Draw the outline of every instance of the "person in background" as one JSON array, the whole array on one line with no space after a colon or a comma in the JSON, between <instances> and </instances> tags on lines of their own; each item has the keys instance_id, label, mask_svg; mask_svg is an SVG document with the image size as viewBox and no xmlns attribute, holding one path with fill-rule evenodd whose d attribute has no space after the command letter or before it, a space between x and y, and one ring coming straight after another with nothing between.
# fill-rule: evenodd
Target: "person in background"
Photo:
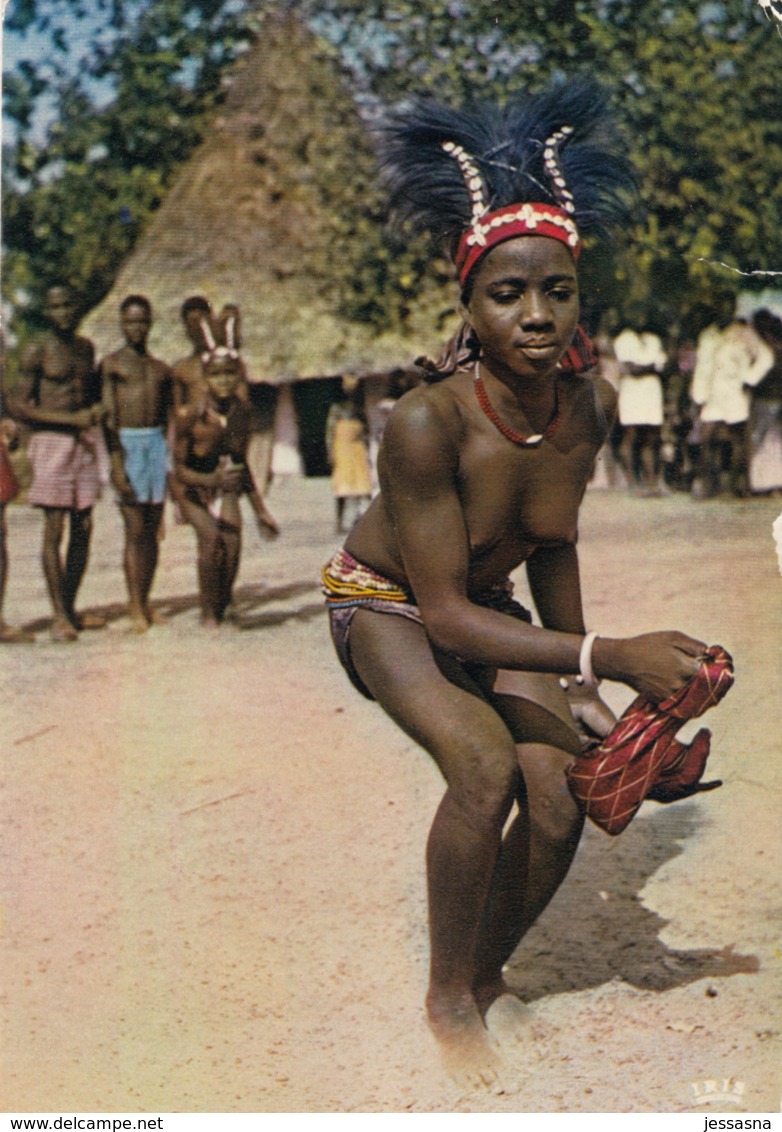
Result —
<instances>
[{"instance_id":1,"label":"person in background","mask_svg":"<svg viewBox=\"0 0 782 1132\"><path fill-rule=\"evenodd\" d=\"M666 372L664 383L664 421L662 435L661 455L664 482L672 490L687 492L691 488L693 469L689 441L694 421L692 402L690 398L690 385L696 359L696 341L685 332L675 347L673 362Z\"/></svg>"},{"instance_id":2,"label":"person in background","mask_svg":"<svg viewBox=\"0 0 782 1132\"><path fill-rule=\"evenodd\" d=\"M123 563L129 598L129 608L132 632L145 632L153 622L161 620L150 606L149 597L157 564L169 467L169 454L166 431L172 408L172 386L170 370L164 363L148 354L147 340L152 324L152 308L148 299L141 295L128 295L120 305L120 324L126 345L102 359L100 370L105 408L105 427L111 463L111 478L117 494L125 532Z\"/></svg>"},{"instance_id":3,"label":"person in background","mask_svg":"<svg viewBox=\"0 0 782 1132\"><path fill-rule=\"evenodd\" d=\"M7 524L5 511L6 505L14 500L20 491L8 454L18 441L13 422L1 416L2 406L0 401L0 643L32 643L35 639L34 635L23 629L6 624L3 613L6 587L8 573Z\"/></svg>"},{"instance_id":4,"label":"person in background","mask_svg":"<svg viewBox=\"0 0 782 1132\"><path fill-rule=\"evenodd\" d=\"M740 499L749 496L749 419L752 391L775 363L773 350L745 320L734 318L723 330L717 325L708 326L699 337L696 363L691 384L691 398L699 408L699 456L696 477L692 492L694 499L711 498L720 491L722 471L727 468L732 494Z\"/></svg>"},{"instance_id":5,"label":"person in background","mask_svg":"<svg viewBox=\"0 0 782 1132\"><path fill-rule=\"evenodd\" d=\"M342 398L330 407L326 423L326 446L331 472L331 488L335 500L337 533L343 533L352 523L345 527L345 518L348 507L353 509L353 523L362 514L372 495L371 473L368 442L368 427L363 402L363 386L359 378L344 374L341 379Z\"/></svg>"},{"instance_id":6,"label":"person in background","mask_svg":"<svg viewBox=\"0 0 782 1132\"><path fill-rule=\"evenodd\" d=\"M215 630L222 624L231 601L233 588L240 564L241 526L240 495L255 490L246 463L250 424L248 404L236 394L243 375L241 365L235 352L219 345L204 364L205 391L199 403L191 402L177 412L175 419L174 476L180 486L183 517L195 530L198 549L197 562L202 625Z\"/></svg>"},{"instance_id":7,"label":"person in background","mask_svg":"<svg viewBox=\"0 0 782 1132\"><path fill-rule=\"evenodd\" d=\"M92 525L92 510L100 495L101 452L105 452L100 424L104 415L92 341L77 334L79 315L75 295L69 286L58 285L48 288L43 309L51 328L24 350L17 387L6 397L9 414L30 426L33 432L27 451L34 472L26 502L43 510L42 564L53 611L51 639L57 643L76 641L80 630L104 628L106 619L96 613L78 613L75 608L76 597L88 562ZM67 546L63 557L60 546L68 524Z\"/></svg>"},{"instance_id":8,"label":"person in background","mask_svg":"<svg viewBox=\"0 0 782 1132\"><path fill-rule=\"evenodd\" d=\"M614 342L614 349L620 372L618 411L622 432L620 455L622 466L631 489L646 496L660 495L659 462L664 401L662 375L666 365L666 354L661 338L649 322L643 322L638 330L627 327L619 333Z\"/></svg>"},{"instance_id":9,"label":"person in background","mask_svg":"<svg viewBox=\"0 0 782 1132\"><path fill-rule=\"evenodd\" d=\"M216 318L213 346L220 344L236 353L241 367L241 375L236 395L249 406L250 432L246 460L255 489L249 497L259 533L264 540L276 539L280 533L279 525L266 504L266 495L271 479L271 455L273 444L273 407L277 399L269 397L269 387L251 383L241 353L241 318L239 305L232 303L226 303Z\"/></svg>"},{"instance_id":10,"label":"person in background","mask_svg":"<svg viewBox=\"0 0 782 1132\"><path fill-rule=\"evenodd\" d=\"M208 355L210 348L210 340L214 344L212 329L213 310L211 302L202 295L194 295L185 299L180 309L180 315L183 328L192 348L190 354L177 360L171 367L174 408L178 409L194 401L198 402L205 390L204 367L203 357Z\"/></svg>"},{"instance_id":11,"label":"person in background","mask_svg":"<svg viewBox=\"0 0 782 1132\"><path fill-rule=\"evenodd\" d=\"M754 329L773 352L774 358L772 366L751 392L749 486L753 495L777 495L782 493L782 319L765 309L761 309L753 316L752 323Z\"/></svg>"},{"instance_id":12,"label":"person in background","mask_svg":"<svg viewBox=\"0 0 782 1132\"><path fill-rule=\"evenodd\" d=\"M614 488L625 485L625 479L619 454L622 436L621 426L616 419L606 440L596 460L595 472L590 482L591 488ZM602 380L607 382L618 393L621 375L611 336L606 331L596 334L594 344L597 354L597 370Z\"/></svg>"}]
</instances>

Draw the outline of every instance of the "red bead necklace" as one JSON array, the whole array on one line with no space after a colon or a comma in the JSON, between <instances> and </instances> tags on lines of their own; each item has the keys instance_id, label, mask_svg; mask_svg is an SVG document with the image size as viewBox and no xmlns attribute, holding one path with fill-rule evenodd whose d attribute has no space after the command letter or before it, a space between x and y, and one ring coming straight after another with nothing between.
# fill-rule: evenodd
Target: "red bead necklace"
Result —
<instances>
[{"instance_id":1,"label":"red bead necklace","mask_svg":"<svg viewBox=\"0 0 782 1132\"><path fill-rule=\"evenodd\" d=\"M555 402L552 416L543 433L535 434L525 437L513 430L500 419L489 401L479 370L479 362L475 363L473 384L480 408L496 428L508 439L519 446L536 447L545 439L549 439L556 431L560 422L561 410L559 392L559 385L555 383Z\"/></svg>"}]
</instances>

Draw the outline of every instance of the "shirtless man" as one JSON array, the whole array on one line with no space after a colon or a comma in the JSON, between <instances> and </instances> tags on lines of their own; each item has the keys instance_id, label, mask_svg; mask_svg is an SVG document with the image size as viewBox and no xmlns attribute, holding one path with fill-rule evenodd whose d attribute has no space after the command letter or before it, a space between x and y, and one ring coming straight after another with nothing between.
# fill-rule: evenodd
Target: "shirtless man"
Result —
<instances>
[{"instance_id":1,"label":"shirtless man","mask_svg":"<svg viewBox=\"0 0 782 1132\"><path fill-rule=\"evenodd\" d=\"M132 632L145 632L157 618L149 606L149 595L156 567L167 480L168 454L165 432L172 399L170 368L147 352L147 340L152 322L152 309L148 299L140 295L128 295L120 306L120 324L127 344L103 359L100 367L106 416L106 430L111 462L111 478L117 492L125 529L124 568L128 589Z\"/></svg>"},{"instance_id":2,"label":"shirtless man","mask_svg":"<svg viewBox=\"0 0 782 1132\"><path fill-rule=\"evenodd\" d=\"M92 508L100 494L99 467L100 423L103 413L92 342L77 334L78 312L74 295L69 287L57 285L47 289L44 311L51 327L24 352L16 387L6 401L9 414L33 427L34 433L27 451L34 470L28 494L28 502L43 509L44 517L42 564L54 614L50 637L57 643L77 640L78 630L104 627L106 619L93 614L75 612L76 595L87 565L92 527ZM60 550L67 517L70 522L67 549L63 560Z\"/></svg>"}]
</instances>

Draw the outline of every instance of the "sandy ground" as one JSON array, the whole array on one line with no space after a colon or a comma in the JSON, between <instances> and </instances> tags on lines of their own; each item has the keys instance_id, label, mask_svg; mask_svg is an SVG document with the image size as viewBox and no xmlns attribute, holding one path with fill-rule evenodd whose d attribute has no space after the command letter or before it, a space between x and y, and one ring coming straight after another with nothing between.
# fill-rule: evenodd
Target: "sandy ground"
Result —
<instances>
[{"instance_id":1,"label":"sandy ground","mask_svg":"<svg viewBox=\"0 0 782 1132\"><path fill-rule=\"evenodd\" d=\"M509 977L528 1003L525 1023L507 1053L512 1072L504 1095L461 1095L441 1069L421 1013L427 962L423 857L427 827L443 787L428 758L352 690L332 655L317 585L317 569L335 545L327 480L291 480L275 485L270 500L285 532L277 544L262 543L248 522L237 604L241 624L207 636L198 628L192 534L169 520L154 597L170 621L140 637L126 632L117 509L108 500L96 507L94 549L80 604L110 613L110 627L67 646L50 645L38 555L40 516L22 505L9 508L11 567L6 618L40 630L35 646L2 648L4 970L2 1055L4 1112L775 1112L780 1110L780 793L779 690L782 590L770 529L780 501L695 503L686 497L643 501L618 492L590 491L583 511L581 553L588 623L611 635L675 626L727 647L737 659L737 685L706 721L715 734L710 769L726 783L718 792L666 808L649 803L617 840L589 826L567 882L513 959ZM608 698L620 711L631 698L626 689L609 685Z\"/></svg>"}]
</instances>

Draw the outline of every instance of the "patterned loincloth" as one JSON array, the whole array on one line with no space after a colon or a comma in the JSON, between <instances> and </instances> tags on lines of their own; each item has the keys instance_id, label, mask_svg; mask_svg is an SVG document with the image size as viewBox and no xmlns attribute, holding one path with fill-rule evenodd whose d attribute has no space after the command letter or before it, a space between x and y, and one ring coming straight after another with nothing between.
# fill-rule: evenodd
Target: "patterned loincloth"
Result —
<instances>
[{"instance_id":1,"label":"patterned loincloth","mask_svg":"<svg viewBox=\"0 0 782 1132\"><path fill-rule=\"evenodd\" d=\"M355 688L368 699L374 699L354 667L349 651L349 629L353 616L360 607L376 613L401 616L423 626L423 620L411 592L373 569L357 561L341 547L321 571L321 582L330 618L331 635L339 660ZM507 580L472 598L475 603L531 623L531 614L512 597L514 586Z\"/></svg>"}]
</instances>

